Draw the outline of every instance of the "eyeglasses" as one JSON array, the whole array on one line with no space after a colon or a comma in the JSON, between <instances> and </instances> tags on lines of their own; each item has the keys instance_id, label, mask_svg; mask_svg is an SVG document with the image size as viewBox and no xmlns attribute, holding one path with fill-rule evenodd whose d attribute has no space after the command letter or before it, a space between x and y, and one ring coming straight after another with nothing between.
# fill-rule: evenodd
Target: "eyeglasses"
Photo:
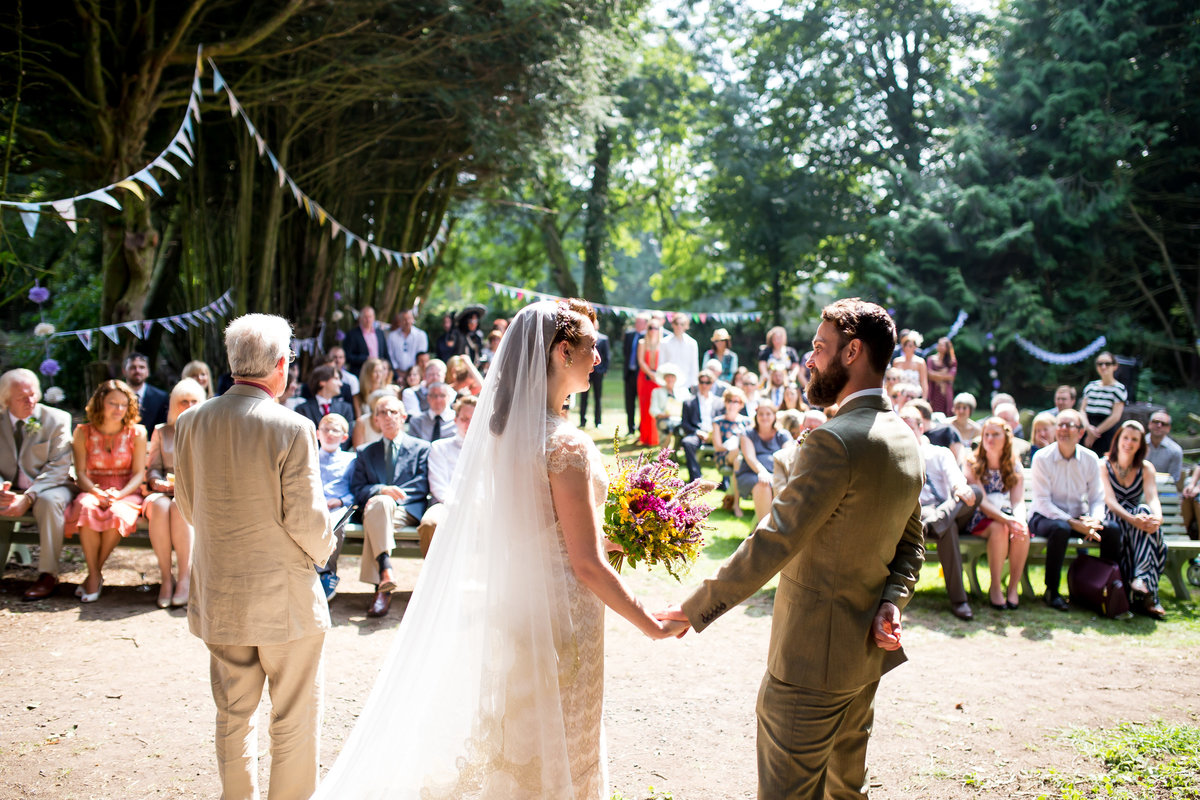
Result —
<instances>
[{"instance_id":1,"label":"eyeglasses","mask_svg":"<svg viewBox=\"0 0 1200 800\"><path fill-rule=\"evenodd\" d=\"M705 379L702 379L697 382L702 385L712 385L714 381Z\"/></svg>"},{"instance_id":2,"label":"eyeglasses","mask_svg":"<svg viewBox=\"0 0 1200 800\"><path fill-rule=\"evenodd\" d=\"M296 353L289 349L287 356L289 364L294 363L298 357Z\"/></svg>"},{"instance_id":3,"label":"eyeglasses","mask_svg":"<svg viewBox=\"0 0 1200 800\"><path fill-rule=\"evenodd\" d=\"M401 410L392 408L382 408L384 409L377 408L374 413L376 416L401 416L403 412Z\"/></svg>"},{"instance_id":4,"label":"eyeglasses","mask_svg":"<svg viewBox=\"0 0 1200 800\"><path fill-rule=\"evenodd\" d=\"M1075 423L1069 422L1058 422L1057 427L1061 429L1081 429L1083 426Z\"/></svg>"},{"instance_id":5,"label":"eyeglasses","mask_svg":"<svg viewBox=\"0 0 1200 800\"><path fill-rule=\"evenodd\" d=\"M1097 367L1110 367L1115 366L1115 362L1107 361L1099 362L1099 361L1095 363Z\"/></svg>"},{"instance_id":6,"label":"eyeglasses","mask_svg":"<svg viewBox=\"0 0 1200 800\"><path fill-rule=\"evenodd\" d=\"M1149 425L1153 425L1169 427L1171 426L1171 421L1155 420L1151 420Z\"/></svg>"}]
</instances>

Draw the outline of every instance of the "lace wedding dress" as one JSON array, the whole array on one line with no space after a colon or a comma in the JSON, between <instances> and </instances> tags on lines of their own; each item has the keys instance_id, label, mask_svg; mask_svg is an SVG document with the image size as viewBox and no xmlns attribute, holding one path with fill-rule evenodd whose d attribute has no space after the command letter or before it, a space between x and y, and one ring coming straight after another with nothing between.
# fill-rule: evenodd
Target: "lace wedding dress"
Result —
<instances>
[{"instance_id":1,"label":"lace wedding dress","mask_svg":"<svg viewBox=\"0 0 1200 800\"><path fill-rule=\"evenodd\" d=\"M386 661L349 739L314 797L332 800L604 800L608 795L602 722L604 605L573 575L550 495L549 473L580 469L590 477L598 514L608 486L598 451L589 438L546 409L546 363L555 329L555 303L537 303L523 309L512 321L488 373L456 473L447 520L439 528Z\"/></svg>"}]
</instances>

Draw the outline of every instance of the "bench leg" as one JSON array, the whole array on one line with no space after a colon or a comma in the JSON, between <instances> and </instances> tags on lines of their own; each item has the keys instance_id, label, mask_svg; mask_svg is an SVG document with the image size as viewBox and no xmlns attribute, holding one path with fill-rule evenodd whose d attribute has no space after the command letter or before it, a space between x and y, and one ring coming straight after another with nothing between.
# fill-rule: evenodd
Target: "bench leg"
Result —
<instances>
[{"instance_id":1,"label":"bench leg","mask_svg":"<svg viewBox=\"0 0 1200 800\"><path fill-rule=\"evenodd\" d=\"M978 564L981 558L981 554L974 554L964 562L964 568L972 596L978 597L983 594L977 574Z\"/></svg>"},{"instance_id":2,"label":"bench leg","mask_svg":"<svg viewBox=\"0 0 1200 800\"><path fill-rule=\"evenodd\" d=\"M1191 599L1190 591L1182 573L1183 567L1191 561L1187 557L1173 556L1168 548L1168 555L1165 572L1171 583L1177 599L1187 601Z\"/></svg>"},{"instance_id":3,"label":"bench leg","mask_svg":"<svg viewBox=\"0 0 1200 800\"><path fill-rule=\"evenodd\" d=\"M13 520L7 519L0 519L0 557L0 575L1 577L7 565L10 553L11 536L17 523Z\"/></svg>"}]
</instances>

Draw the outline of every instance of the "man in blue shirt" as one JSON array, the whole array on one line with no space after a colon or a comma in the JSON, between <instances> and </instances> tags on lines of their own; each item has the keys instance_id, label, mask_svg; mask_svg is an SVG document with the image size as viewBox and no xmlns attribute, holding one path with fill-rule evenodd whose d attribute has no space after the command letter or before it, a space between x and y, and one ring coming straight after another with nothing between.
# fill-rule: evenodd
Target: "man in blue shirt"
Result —
<instances>
[{"instance_id":1,"label":"man in blue shirt","mask_svg":"<svg viewBox=\"0 0 1200 800\"><path fill-rule=\"evenodd\" d=\"M349 424L341 414L327 414L322 418L318 427L318 440L320 444L319 461L323 489L332 520L341 520L354 504L354 497L350 487L356 456L356 452L340 449L349 436ZM339 579L336 573L338 556L344 540L344 525L338 524L335 530L337 545L324 567L316 567L327 599L331 600L335 595Z\"/></svg>"}]
</instances>

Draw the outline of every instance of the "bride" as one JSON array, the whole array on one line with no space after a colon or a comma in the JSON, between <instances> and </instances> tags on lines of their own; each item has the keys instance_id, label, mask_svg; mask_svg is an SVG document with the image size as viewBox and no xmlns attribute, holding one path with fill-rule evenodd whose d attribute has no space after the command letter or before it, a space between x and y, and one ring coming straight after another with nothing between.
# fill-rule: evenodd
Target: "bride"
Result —
<instances>
[{"instance_id":1,"label":"bride","mask_svg":"<svg viewBox=\"0 0 1200 800\"><path fill-rule=\"evenodd\" d=\"M595 443L567 422L564 407L570 394L589 389L588 375L598 361L594 311L585 301L574 300L528 305L513 319L492 362L454 479L454 500L433 544L380 676L345 747L313 798L395 799L476 798L483 800L600 800L609 797L602 725L604 605L611 608L653 639L679 634L684 624L658 620L639 603L608 564L601 527L608 482Z\"/></svg>"}]
</instances>

